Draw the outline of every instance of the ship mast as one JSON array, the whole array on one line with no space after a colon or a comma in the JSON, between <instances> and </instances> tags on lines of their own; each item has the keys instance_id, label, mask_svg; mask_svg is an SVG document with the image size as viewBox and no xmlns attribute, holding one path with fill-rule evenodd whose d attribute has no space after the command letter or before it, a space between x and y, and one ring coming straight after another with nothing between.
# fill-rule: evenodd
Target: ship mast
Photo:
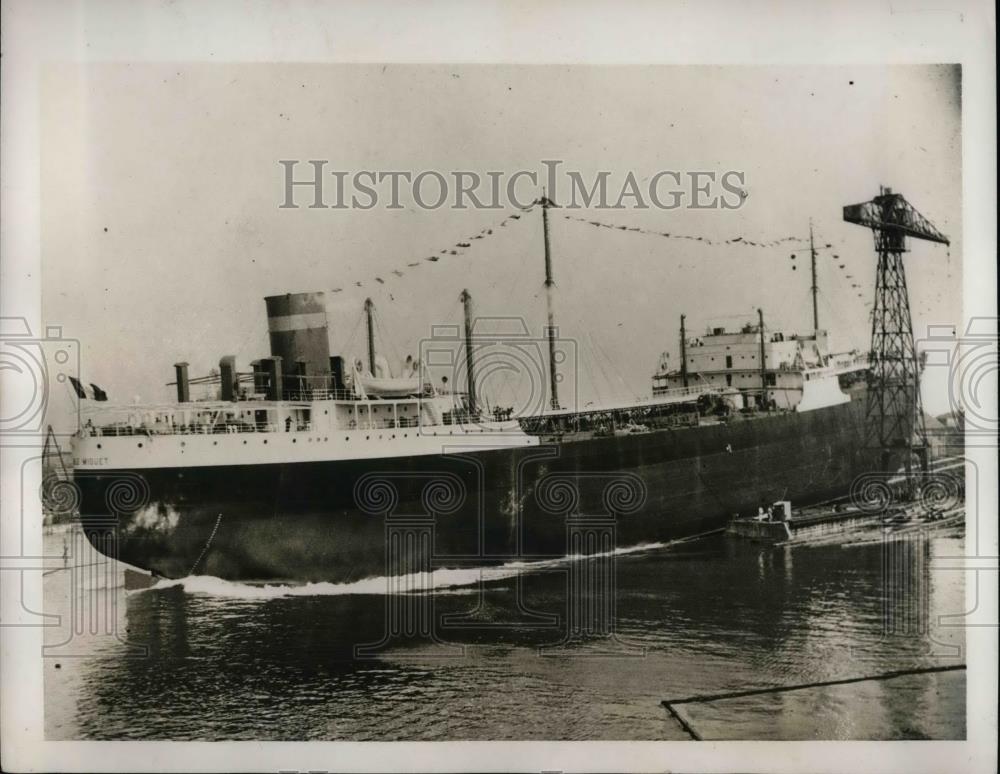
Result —
<instances>
[{"instance_id":1,"label":"ship mast","mask_svg":"<svg viewBox=\"0 0 1000 774\"><path fill-rule=\"evenodd\" d=\"M759 330L759 345L761 392L761 406L763 410L767 410L768 402L767 398L766 381L765 345L764 332L764 323L762 309L758 308Z\"/></svg>"},{"instance_id":2,"label":"ship mast","mask_svg":"<svg viewBox=\"0 0 1000 774\"><path fill-rule=\"evenodd\" d=\"M557 383L557 371L555 353L554 291L547 211L551 203L546 196L544 188L541 200L544 244L546 298L547 306L547 328L546 332L548 341L550 380L551 408L556 410L560 408Z\"/></svg>"},{"instance_id":3,"label":"ship mast","mask_svg":"<svg viewBox=\"0 0 1000 774\"><path fill-rule=\"evenodd\" d=\"M688 388L688 377L686 355L686 338L685 323L686 315L682 314L680 317L680 344L681 372L684 388Z\"/></svg>"},{"instance_id":4,"label":"ship mast","mask_svg":"<svg viewBox=\"0 0 1000 774\"><path fill-rule=\"evenodd\" d=\"M477 414L477 401L473 357L472 334L472 298L467 289L464 289L460 296L464 310L465 347L467 380L468 410L470 418L474 418Z\"/></svg>"},{"instance_id":5,"label":"ship mast","mask_svg":"<svg viewBox=\"0 0 1000 774\"><path fill-rule=\"evenodd\" d=\"M810 239L811 271L811 289L814 332L818 333L819 329L817 296L818 292L816 261L817 256L814 243L812 220L810 219L809 223Z\"/></svg>"},{"instance_id":6,"label":"ship mast","mask_svg":"<svg viewBox=\"0 0 1000 774\"><path fill-rule=\"evenodd\" d=\"M370 297L365 300L364 309L366 315L368 360L369 370L372 376L375 377L375 354L374 331L373 319L374 303Z\"/></svg>"}]
</instances>

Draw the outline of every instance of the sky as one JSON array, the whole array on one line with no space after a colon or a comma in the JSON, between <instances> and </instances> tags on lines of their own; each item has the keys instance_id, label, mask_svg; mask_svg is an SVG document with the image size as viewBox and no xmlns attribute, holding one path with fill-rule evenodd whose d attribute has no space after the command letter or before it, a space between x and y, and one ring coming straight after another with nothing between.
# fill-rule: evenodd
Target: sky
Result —
<instances>
[{"instance_id":1,"label":"sky","mask_svg":"<svg viewBox=\"0 0 1000 774\"><path fill-rule=\"evenodd\" d=\"M80 343L82 376L122 402L170 400L174 361L190 361L192 376L208 373L223 355L234 354L240 371L268 352L264 296L287 292L326 291L332 352L356 357L364 351L358 323L366 296L375 300L380 321L379 346L394 361L417 351L433 325L460 321L459 293L468 287L480 316L522 316L531 333L540 337L545 314L543 243L538 209L497 227L513 211L423 210L406 200L404 209L282 209L284 178L279 159L324 159L337 170L542 171L542 160L557 159L589 180L599 169L644 180L661 170L742 171L748 196L740 210L583 210L570 215L659 232L761 241L808 234L811 220L819 245L832 245L819 260L820 320L840 349L867 348L875 262L871 231L842 221L842 206L877 196L880 185L892 186L951 239L950 247L911 240L907 276L917 339L929 325L961 325L961 73L952 66L811 67L145 64L51 65L42 82L42 224L43 316ZM739 325L763 309L767 326L806 333L811 327L808 253L785 245L767 249L702 243L589 226L553 209L550 226L559 336L574 342L578 358L565 368L566 388L580 404L646 395L661 352L676 354L680 313L693 333L711 324ZM927 372L924 405L932 414L950 410L945 374ZM488 229L495 233L433 263L422 260ZM497 402L510 386L496 383Z\"/></svg>"}]
</instances>

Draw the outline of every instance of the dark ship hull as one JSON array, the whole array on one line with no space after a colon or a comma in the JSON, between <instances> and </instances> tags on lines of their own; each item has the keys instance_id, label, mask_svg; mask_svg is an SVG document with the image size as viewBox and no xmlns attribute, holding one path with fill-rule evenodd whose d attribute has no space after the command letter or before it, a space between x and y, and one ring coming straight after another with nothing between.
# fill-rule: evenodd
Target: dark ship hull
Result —
<instances>
[{"instance_id":1,"label":"dark ship hull","mask_svg":"<svg viewBox=\"0 0 1000 774\"><path fill-rule=\"evenodd\" d=\"M617 436L570 439L528 447L455 454L305 463L95 471L78 473L83 526L94 545L130 564L168 578L206 574L238 581L340 582L447 567L474 567L516 561L530 561L683 538L722 528L734 514L751 512L780 498L804 505L847 493L854 477L874 467L864 447L864 389L857 387L850 402L804 413L784 412L697 426ZM137 475L145 481L143 501L109 508L114 482Z\"/></svg>"}]
</instances>

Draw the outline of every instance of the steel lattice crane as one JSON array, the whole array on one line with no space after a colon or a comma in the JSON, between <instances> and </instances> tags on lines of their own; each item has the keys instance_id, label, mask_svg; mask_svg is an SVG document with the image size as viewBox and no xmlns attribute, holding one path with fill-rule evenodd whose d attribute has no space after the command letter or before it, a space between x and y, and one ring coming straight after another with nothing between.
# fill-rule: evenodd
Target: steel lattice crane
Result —
<instances>
[{"instance_id":1,"label":"steel lattice crane","mask_svg":"<svg viewBox=\"0 0 1000 774\"><path fill-rule=\"evenodd\" d=\"M843 207L844 221L872 228L878 260L872 326L866 416L866 447L880 452L880 470L889 471L902 460L909 477L914 453L925 471L927 464L927 440L919 386L919 374L902 254L907 251L906 236L948 245L950 241L900 195L882 187L879 195L871 201Z\"/></svg>"}]
</instances>

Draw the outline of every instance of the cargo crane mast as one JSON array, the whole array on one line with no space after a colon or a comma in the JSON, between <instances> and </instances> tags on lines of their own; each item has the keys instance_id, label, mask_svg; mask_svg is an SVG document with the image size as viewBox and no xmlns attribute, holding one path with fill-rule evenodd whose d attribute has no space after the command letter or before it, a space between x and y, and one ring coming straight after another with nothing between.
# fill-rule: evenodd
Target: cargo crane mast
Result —
<instances>
[{"instance_id":1,"label":"cargo crane mast","mask_svg":"<svg viewBox=\"0 0 1000 774\"><path fill-rule=\"evenodd\" d=\"M548 220L548 208L555 205L548 199L543 188L541 200L544 247L546 300L547 310L547 319L546 336L548 341L549 363L549 371L550 405L552 410L559 410L558 383L559 377L557 371L555 341L556 329L554 311L554 297L555 285L553 277Z\"/></svg>"},{"instance_id":2,"label":"cargo crane mast","mask_svg":"<svg viewBox=\"0 0 1000 774\"><path fill-rule=\"evenodd\" d=\"M908 479L910 474L912 457L915 452L924 471L927 465L927 441L919 388L919 375L903 260L907 236L948 245L950 241L900 195L887 188L881 188L880 194L871 201L843 207L844 221L872 229L878 259L869 362L866 420L866 447L880 452L880 469L888 472L892 455L902 453Z\"/></svg>"},{"instance_id":3,"label":"cargo crane mast","mask_svg":"<svg viewBox=\"0 0 1000 774\"><path fill-rule=\"evenodd\" d=\"M371 298L366 298L364 305L364 309L366 320L367 349L369 372L373 378L376 374L376 369L375 360L376 356L375 349L374 324L373 314L374 312L374 303Z\"/></svg>"},{"instance_id":4,"label":"cargo crane mast","mask_svg":"<svg viewBox=\"0 0 1000 774\"><path fill-rule=\"evenodd\" d=\"M813 324L813 330L818 339L819 332L818 309L818 289L816 265L817 252L815 247L812 221L810 218L809 225L809 233L811 268L811 285L810 289L812 302Z\"/></svg>"},{"instance_id":5,"label":"cargo crane mast","mask_svg":"<svg viewBox=\"0 0 1000 774\"><path fill-rule=\"evenodd\" d=\"M470 421L474 421L478 415L478 410L474 364L473 325L472 297L468 290L464 289L459 297L463 305L465 341L465 354L467 385L467 408Z\"/></svg>"}]
</instances>

